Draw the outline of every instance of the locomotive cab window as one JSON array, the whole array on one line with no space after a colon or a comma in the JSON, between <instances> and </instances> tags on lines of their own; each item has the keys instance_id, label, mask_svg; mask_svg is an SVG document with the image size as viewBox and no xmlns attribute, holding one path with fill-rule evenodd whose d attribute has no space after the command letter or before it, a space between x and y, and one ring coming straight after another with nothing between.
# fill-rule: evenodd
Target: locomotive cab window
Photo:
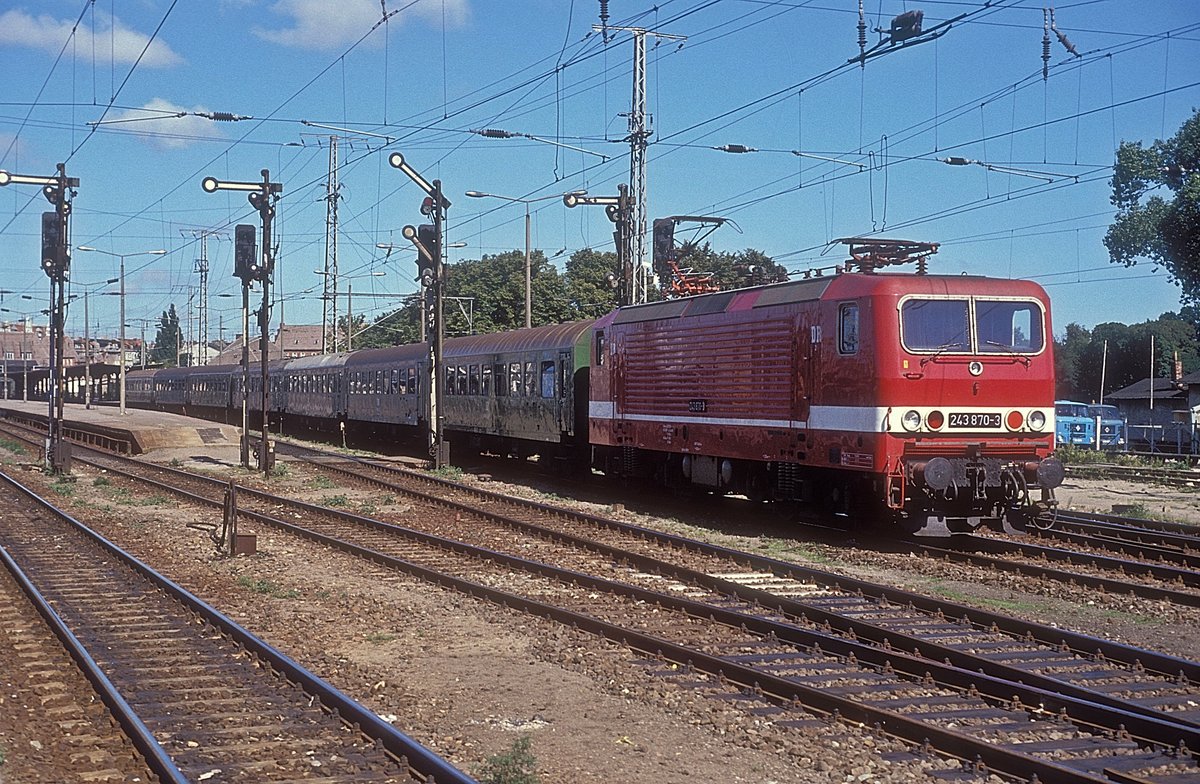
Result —
<instances>
[{"instance_id":1,"label":"locomotive cab window","mask_svg":"<svg viewBox=\"0 0 1200 784\"><path fill-rule=\"evenodd\" d=\"M902 342L909 351L966 352L970 350L970 311L968 299L914 299L905 300L900 307Z\"/></svg>"},{"instance_id":2,"label":"locomotive cab window","mask_svg":"<svg viewBox=\"0 0 1200 784\"><path fill-rule=\"evenodd\" d=\"M998 301L976 300L976 312L978 347L979 353L1038 353L1043 347L1041 308L1034 301Z\"/></svg>"},{"instance_id":3,"label":"locomotive cab window","mask_svg":"<svg viewBox=\"0 0 1200 784\"><path fill-rule=\"evenodd\" d=\"M839 306L838 324L839 336L839 354L854 354L858 352L859 338L859 308L858 303L844 303Z\"/></svg>"}]
</instances>

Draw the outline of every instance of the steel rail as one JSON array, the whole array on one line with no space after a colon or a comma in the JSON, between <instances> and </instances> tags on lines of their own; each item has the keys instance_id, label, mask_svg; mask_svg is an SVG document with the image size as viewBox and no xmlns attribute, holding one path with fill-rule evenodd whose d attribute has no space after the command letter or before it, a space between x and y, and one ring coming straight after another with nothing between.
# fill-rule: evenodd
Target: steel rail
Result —
<instances>
[{"instance_id":1,"label":"steel rail","mask_svg":"<svg viewBox=\"0 0 1200 784\"><path fill-rule=\"evenodd\" d=\"M1 475L13 487L67 522L114 557L147 579L247 650L252 652L309 694L313 695L333 714L368 738L378 741L396 760L404 760L410 768L429 780L435 780L441 784L477 784L474 780L303 666L159 572L62 510L55 507L1 471Z\"/></svg>"},{"instance_id":2,"label":"steel rail","mask_svg":"<svg viewBox=\"0 0 1200 784\"><path fill-rule=\"evenodd\" d=\"M181 772L147 727L87 650L4 547L0 544L0 558L22 590L96 691L98 695L162 784L189 784L190 780ZM0 471L0 480L19 490L26 490L5 472ZM60 512L49 505L48 510L56 514Z\"/></svg>"},{"instance_id":3,"label":"steel rail","mask_svg":"<svg viewBox=\"0 0 1200 784\"><path fill-rule=\"evenodd\" d=\"M787 624L601 578L334 509L283 498L249 488L240 488L238 493L413 539L433 546L499 562L513 568L666 607L735 627L746 627L761 636L825 650L905 674L916 682L935 673L935 680L959 691L980 690L997 703L1013 701L1035 715L1057 717L1116 733L1127 732L1159 746L1200 746L1200 728L1134 712L1127 707L1113 707L1061 694L1058 681L1044 689L864 643L834 637ZM895 736L914 743L936 736L933 725L847 699L838 698L723 657L716 657L654 637L461 578L302 527L298 524L242 508L238 514L434 583L593 631L655 656L668 649L674 652L666 657L682 665L708 662L699 669L731 680L748 689L766 692L828 712L850 717L861 711L866 726L879 726ZM1022 754L993 756L998 746L952 731L940 737L939 747L966 761L977 757L996 770L1020 771L1039 761ZM141 476L128 477L214 505L219 503ZM212 480L162 466L152 466L191 479ZM461 505L443 499L437 502L454 509ZM1020 759L1025 767L1006 767L1014 759ZM774 605L780 598L761 592ZM1052 781L1094 780L1053 777ZM1062 771L1047 770L1045 775L1065 775ZM489 516L469 506L462 510Z\"/></svg>"}]
</instances>

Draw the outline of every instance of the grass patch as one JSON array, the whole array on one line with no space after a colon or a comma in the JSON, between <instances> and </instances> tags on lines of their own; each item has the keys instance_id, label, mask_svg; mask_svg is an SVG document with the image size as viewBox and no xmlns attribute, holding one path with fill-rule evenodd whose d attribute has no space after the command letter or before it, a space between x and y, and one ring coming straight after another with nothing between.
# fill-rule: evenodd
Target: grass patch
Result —
<instances>
[{"instance_id":1,"label":"grass patch","mask_svg":"<svg viewBox=\"0 0 1200 784\"><path fill-rule=\"evenodd\" d=\"M1174 520L1170 514L1166 513L1165 509L1157 510L1151 508L1144 503L1139 502L1134 504L1122 507L1119 513L1123 516L1147 520L1152 520L1166 522L1173 522Z\"/></svg>"},{"instance_id":2,"label":"grass patch","mask_svg":"<svg viewBox=\"0 0 1200 784\"><path fill-rule=\"evenodd\" d=\"M273 464L269 472L269 477L274 478L283 478L288 476L290 471L288 464L277 461L273 463Z\"/></svg>"},{"instance_id":3,"label":"grass patch","mask_svg":"<svg viewBox=\"0 0 1200 784\"><path fill-rule=\"evenodd\" d=\"M55 493L64 497L72 497L75 492L75 485L73 481L64 477L60 477L50 484L50 489Z\"/></svg>"},{"instance_id":4,"label":"grass patch","mask_svg":"<svg viewBox=\"0 0 1200 784\"><path fill-rule=\"evenodd\" d=\"M975 605L1002 610L1006 612L1043 613L1047 612L1049 608L1044 603L1011 599L1004 599L972 595L938 583L932 583L927 590L962 604Z\"/></svg>"},{"instance_id":5,"label":"grass patch","mask_svg":"<svg viewBox=\"0 0 1200 784\"><path fill-rule=\"evenodd\" d=\"M27 451L25 446L19 442L8 438L0 438L0 448L14 453L24 455Z\"/></svg>"},{"instance_id":6,"label":"grass patch","mask_svg":"<svg viewBox=\"0 0 1200 784\"><path fill-rule=\"evenodd\" d=\"M430 473L439 478L450 481L461 481L463 474L462 469L456 466L445 466L441 468L431 470Z\"/></svg>"},{"instance_id":7,"label":"grass patch","mask_svg":"<svg viewBox=\"0 0 1200 784\"><path fill-rule=\"evenodd\" d=\"M395 639L395 635L383 632L372 632L365 635L366 641L376 644L381 644L389 642Z\"/></svg>"},{"instance_id":8,"label":"grass patch","mask_svg":"<svg viewBox=\"0 0 1200 784\"><path fill-rule=\"evenodd\" d=\"M170 460L169 463L170 467L179 468L183 466L183 461L176 457Z\"/></svg>"},{"instance_id":9,"label":"grass patch","mask_svg":"<svg viewBox=\"0 0 1200 784\"><path fill-rule=\"evenodd\" d=\"M317 475L308 481L309 487L315 489L332 489L338 486L336 481L326 475Z\"/></svg>"},{"instance_id":10,"label":"grass patch","mask_svg":"<svg viewBox=\"0 0 1200 784\"><path fill-rule=\"evenodd\" d=\"M107 477L102 476L94 478L92 485L96 487L101 487L108 486L112 485L112 481Z\"/></svg>"},{"instance_id":11,"label":"grass patch","mask_svg":"<svg viewBox=\"0 0 1200 784\"><path fill-rule=\"evenodd\" d=\"M237 579L237 584L256 593L280 599L291 599L298 598L300 594L298 590L285 588L269 580L258 579L242 576Z\"/></svg>"},{"instance_id":12,"label":"grass patch","mask_svg":"<svg viewBox=\"0 0 1200 784\"><path fill-rule=\"evenodd\" d=\"M1162 468L1166 466L1165 460L1158 458L1150 458L1124 453L1116 453L1101 451L1070 445L1056 447L1055 456L1065 464L1078 466L1095 465L1113 465L1144 468Z\"/></svg>"},{"instance_id":13,"label":"grass patch","mask_svg":"<svg viewBox=\"0 0 1200 784\"><path fill-rule=\"evenodd\" d=\"M480 768L477 779L483 784L538 784L539 779L536 773L536 757L531 753L532 738L526 734L515 740L508 751L489 757Z\"/></svg>"},{"instance_id":14,"label":"grass patch","mask_svg":"<svg viewBox=\"0 0 1200 784\"><path fill-rule=\"evenodd\" d=\"M349 499L343 494L327 496L321 499L320 504L329 507L346 507L350 505Z\"/></svg>"},{"instance_id":15,"label":"grass patch","mask_svg":"<svg viewBox=\"0 0 1200 784\"><path fill-rule=\"evenodd\" d=\"M110 492L110 497L113 502L122 506L154 506L171 504L171 498L163 494L157 493L146 496L139 496L129 489L114 487Z\"/></svg>"}]
</instances>

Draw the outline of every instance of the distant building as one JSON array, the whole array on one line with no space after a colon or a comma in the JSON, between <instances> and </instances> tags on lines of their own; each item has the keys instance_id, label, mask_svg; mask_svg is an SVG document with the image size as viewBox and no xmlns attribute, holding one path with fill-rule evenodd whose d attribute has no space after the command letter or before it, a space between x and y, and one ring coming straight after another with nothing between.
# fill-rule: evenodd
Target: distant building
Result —
<instances>
[{"instance_id":1,"label":"distant building","mask_svg":"<svg viewBox=\"0 0 1200 784\"><path fill-rule=\"evenodd\" d=\"M1153 446L1153 451L1181 452L1187 454L1200 454L1200 370L1175 381L1167 378L1143 379L1105 396L1105 402L1117 406L1125 416L1128 423L1132 448L1140 450Z\"/></svg>"},{"instance_id":2,"label":"distant building","mask_svg":"<svg viewBox=\"0 0 1200 784\"><path fill-rule=\"evenodd\" d=\"M270 359L287 359L317 355L321 354L321 334L322 328L318 325L284 325L276 334L268 349ZM211 360L208 364L238 364L242 361L243 337L239 334ZM260 362L260 338L252 335L249 347L250 363Z\"/></svg>"}]
</instances>

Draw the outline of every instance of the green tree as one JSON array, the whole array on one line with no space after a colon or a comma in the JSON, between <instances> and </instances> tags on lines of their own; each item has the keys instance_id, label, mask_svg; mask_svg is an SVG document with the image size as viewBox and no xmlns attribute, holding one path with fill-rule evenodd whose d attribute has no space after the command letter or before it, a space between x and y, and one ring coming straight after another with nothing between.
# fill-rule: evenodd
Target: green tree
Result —
<instances>
[{"instance_id":1,"label":"green tree","mask_svg":"<svg viewBox=\"0 0 1200 784\"><path fill-rule=\"evenodd\" d=\"M365 348L379 348L420 342L420 327L421 311L419 294L413 294L405 299L401 307L383 314L376 318L369 327L357 335L354 342L356 347Z\"/></svg>"},{"instance_id":2,"label":"green tree","mask_svg":"<svg viewBox=\"0 0 1200 784\"><path fill-rule=\"evenodd\" d=\"M564 276L566 295L573 319L597 318L616 308L618 303L617 289L614 283L619 272L616 254L610 251L599 251L589 248L576 251L567 262Z\"/></svg>"},{"instance_id":3,"label":"green tree","mask_svg":"<svg viewBox=\"0 0 1200 784\"><path fill-rule=\"evenodd\" d=\"M1065 400L1076 400L1085 396L1075 382L1080 373L1083 361L1081 356L1091 342L1091 332L1077 323L1070 323L1066 327L1062 341L1055 339L1055 343L1056 399Z\"/></svg>"},{"instance_id":4,"label":"green tree","mask_svg":"<svg viewBox=\"0 0 1200 784\"><path fill-rule=\"evenodd\" d=\"M1112 180L1112 202L1119 210L1104 239L1111 261L1133 267L1142 257L1163 265L1182 289L1182 298L1185 303L1200 304L1200 112L1196 112L1181 127L1175 136L1165 141L1157 140L1147 148L1140 142L1123 142L1118 150ZM1171 193L1170 197L1153 192L1164 188Z\"/></svg>"},{"instance_id":5,"label":"green tree","mask_svg":"<svg viewBox=\"0 0 1200 784\"><path fill-rule=\"evenodd\" d=\"M181 335L179 320L173 302L166 311L162 312L153 350L149 353L149 358L152 363L159 364L165 367L175 367L178 363Z\"/></svg>"},{"instance_id":6,"label":"green tree","mask_svg":"<svg viewBox=\"0 0 1200 784\"><path fill-rule=\"evenodd\" d=\"M463 298L470 301L446 302L445 319L447 334L487 333L523 327L525 301L524 252L515 250L497 255L486 255L478 260L466 260L446 267L445 296ZM562 322L569 318L570 310L562 277L540 250L531 253L532 321L533 326Z\"/></svg>"}]
</instances>

